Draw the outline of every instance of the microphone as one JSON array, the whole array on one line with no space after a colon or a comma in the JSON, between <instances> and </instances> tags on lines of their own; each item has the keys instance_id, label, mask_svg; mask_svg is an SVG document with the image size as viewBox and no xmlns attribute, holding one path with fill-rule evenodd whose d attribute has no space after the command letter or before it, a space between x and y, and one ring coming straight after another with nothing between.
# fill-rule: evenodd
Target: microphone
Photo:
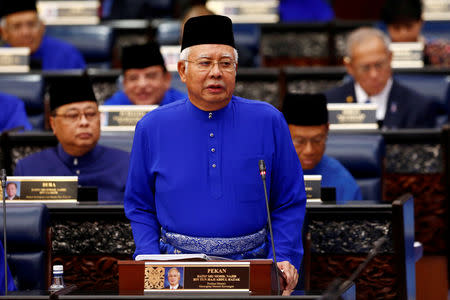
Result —
<instances>
[{"instance_id":1,"label":"microphone","mask_svg":"<svg viewBox=\"0 0 450 300\"><path fill-rule=\"evenodd\" d=\"M5 197L6 187L6 179L7 181L6 173L5 169L1 169L0 172L2 188L3 210L3 233L4 237L3 241L4 251L4 261L5 287L5 295L7 295L8 289L8 284L7 259L7 251L6 230L6 201Z\"/></svg>"},{"instance_id":2,"label":"microphone","mask_svg":"<svg viewBox=\"0 0 450 300\"><path fill-rule=\"evenodd\" d=\"M374 243L374 247L370 251L366 258L351 275L348 279L344 281L340 278L336 279L332 282L324 295L319 299L324 300L332 300L337 299L360 274L367 265L378 253L382 245L383 245L389 240L385 237L381 237Z\"/></svg>"},{"instance_id":3,"label":"microphone","mask_svg":"<svg viewBox=\"0 0 450 300\"><path fill-rule=\"evenodd\" d=\"M276 268L276 277L278 293L280 293L281 289L280 288L280 278L278 273L278 269L274 243L272 227L270 215L269 203L267 194L266 179L266 170L265 161L263 160L259 160L259 165L260 175L262 179L264 190L266 206L267 211L268 223L271 245L272 243L273 260L275 264Z\"/></svg>"}]
</instances>

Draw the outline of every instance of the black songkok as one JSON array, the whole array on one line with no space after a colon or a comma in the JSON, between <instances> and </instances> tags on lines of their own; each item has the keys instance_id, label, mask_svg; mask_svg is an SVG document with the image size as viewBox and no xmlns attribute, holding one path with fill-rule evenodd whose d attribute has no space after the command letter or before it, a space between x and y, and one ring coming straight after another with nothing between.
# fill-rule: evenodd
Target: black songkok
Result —
<instances>
[{"instance_id":1,"label":"black songkok","mask_svg":"<svg viewBox=\"0 0 450 300\"><path fill-rule=\"evenodd\" d=\"M235 48L233 31L231 19L225 16L217 15L205 15L207 16L202 16L190 18L185 24L183 34L181 51L191 46L205 44L221 44L228 45Z\"/></svg>"},{"instance_id":2,"label":"black songkok","mask_svg":"<svg viewBox=\"0 0 450 300\"><path fill-rule=\"evenodd\" d=\"M138 45L134 45L123 48L122 55L122 67L123 71L130 69L141 69L146 68L151 66L160 65L165 68L164 60L161 54L159 45L156 43L147 43L149 44Z\"/></svg>"},{"instance_id":3,"label":"black songkok","mask_svg":"<svg viewBox=\"0 0 450 300\"><path fill-rule=\"evenodd\" d=\"M328 123L328 118L327 101L324 94L287 94L284 100L283 107L283 114L288 124L303 126L316 126L326 124Z\"/></svg>"},{"instance_id":4,"label":"black songkok","mask_svg":"<svg viewBox=\"0 0 450 300\"><path fill-rule=\"evenodd\" d=\"M4 3L0 4L0 17L4 17L14 13L25 11L37 11L36 6L36 1L34 0L3 0L0 1Z\"/></svg>"},{"instance_id":5,"label":"black songkok","mask_svg":"<svg viewBox=\"0 0 450 300\"><path fill-rule=\"evenodd\" d=\"M72 103L76 102L91 101L96 102L96 98L93 90L92 85L87 75L84 74L81 76L72 75L68 76L64 76L51 79L49 91L50 101L50 110L52 111L57 108L63 105Z\"/></svg>"}]
</instances>

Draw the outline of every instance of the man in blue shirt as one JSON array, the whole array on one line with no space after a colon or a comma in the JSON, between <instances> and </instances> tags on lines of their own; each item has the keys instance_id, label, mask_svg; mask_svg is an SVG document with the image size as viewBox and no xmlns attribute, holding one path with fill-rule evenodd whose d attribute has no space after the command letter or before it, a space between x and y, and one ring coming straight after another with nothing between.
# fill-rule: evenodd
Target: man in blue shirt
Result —
<instances>
[{"instance_id":1,"label":"man in blue shirt","mask_svg":"<svg viewBox=\"0 0 450 300\"><path fill-rule=\"evenodd\" d=\"M0 116L0 132L11 129L30 130L32 129L32 125L29 122L26 113L23 101L16 97L5 93L0 93L0 105L1 109Z\"/></svg>"},{"instance_id":2,"label":"man in blue shirt","mask_svg":"<svg viewBox=\"0 0 450 300\"><path fill-rule=\"evenodd\" d=\"M326 98L324 94L288 94L285 98L283 105L283 112L289 127L294 145L302 166L305 175L322 175L322 187L336 187L336 203L342 203L351 200L362 200L362 195L359 187L353 177L339 161L324 154L329 128Z\"/></svg>"},{"instance_id":3,"label":"man in blue shirt","mask_svg":"<svg viewBox=\"0 0 450 300\"><path fill-rule=\"evenodd\" d=\"M235 48L231 19L217 15L190 18L185 24L178 70L181 79L187 86L188 98L158 108L149 113L137 123L130 161L130 167L124 201L125 212L131 223L136 247L135 254L164 253L203 253L237 259L273 257L267 231L267 216L263 185L258 166L259 160L264 160L267 167L267 183L275 249L279 267L283 272L286 282L285 291L293 290L298 280L298 270L303 256L302 235L306 198L301 167L290 137L287 125L281 113L269 104L233 96L238 58Z\"/></svg>"},{"instance_id":4,"label":"man in blue shirt","mask_svg":"<svg viewBox=\"0 0 450 300\"><path fill-rule=\"evenodd\" d=\"M143 45L136 45L125 47L122 53L123 85L123 89L115 93L111 98L106 100L104 105L164 105L186 97L184 93L178 91L170 87L171 83L171 74L167 70L165 66L164 60L160 52L159 45L155 43L150 43Z\"/></svg>"},{"instance_id":5,"label":"man in blue shirt","mask_svg":"<svg viewBox=\"0 0 450 300\"><path fill-rule=\"evenodd\" d=\"M0 12L1 21L0 26L0 31L2 39L11 47L26 47L30 49L30 63L32 69L52 70L67 69L85 69L85 63L84 59L80 52L73 46L67 43L45 35L45 25L39 18L36 8L35 0L22 0L20 1L8 1L8 3L3 3Z\"/></svg>"},{"instance_id":6,"label":"man in blue shirt","mask_svg":"<svg viewBox=\"0 0 450 300\"><path fill-rule=\"evenodd\" d=\"M128 170L129 154L123 151L102 146L97 144L100 137L100 116L94 94L91 85L87 76L65 76L52 80L49 91L51 112L50 123L52 129L59 142L57 147L47 149L24 158L17 163L14 173L15 176L78 176L78 183L82 186L96 186L98 190L98 200L102 202L122 202Z\"/></svg>"}]
</instances>

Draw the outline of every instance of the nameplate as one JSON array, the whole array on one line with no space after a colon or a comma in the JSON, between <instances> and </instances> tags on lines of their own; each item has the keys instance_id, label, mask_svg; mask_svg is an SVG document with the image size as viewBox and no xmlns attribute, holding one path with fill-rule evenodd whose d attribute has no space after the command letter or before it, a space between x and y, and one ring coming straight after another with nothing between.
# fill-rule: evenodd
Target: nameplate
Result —
<instances>
[{"instance_id":1,"label":"nameplate","mask_svg":"<svg viewBox=\"0 0 450 300\"><path fill-rule=\"evenodd\" d=\"M239 292L243 292L248 293L250 289L250 262L233 261L221 262L213 261L215 262L145 262L144 292L149 293L157 291L162 292L188 292L192 291ZM171 282L174 285L178 285L178 289L170 289Z\"/></svg>"},{"instance_id":2,"label":"nameplate","mask_svg":"<svg viewBox=\"0 0 450 300\"><path fill-rule=\"evenodd\" d=\"M47 25L98 25L100 20L98 14L100 3L100 1L94 0L87 0L83 1L37 1L37 7L40 17Z\"/></svg>"},{"instance_id":3,"label":"nameplate","mask_svg":"<svg viewBox=\"0 0 450 300\"><path fill-rule=\"evenodd\" d=\"M309 203L312 202L322 202L321 199L321 184L322 176L320 175L304 175L304 179L307 202Z\"/></svg>"},{"instance_id":4,"label":"nameplate","mask_svg":"<svg viewBox=\"0 0 450 300\"><path fill-rule=\"evenodd\" d=\"M424 47L424 43L418 42L410 43L391 43L389 47L393 54L393 58L391 64L392 68L421 68L424 66L423 55Z\"/></svg>"},{"instance_id":5,"label":"nameplate","mask_svg":"<svg viewBox=\"0 0 450 300\"><path fill-rule=\"evenodd\" d=\"M8 176L5 194L7 201L16 202L49 202L53 203L60 202L77 202L78 176L57 176L51 177L43 176L45 177L37 176Z\"/></svg>"},{"instance_id":6,"label":"nameplate","mask_svg":"<svg viewBox=\"0 0 450 300\"><path fill-rule=\"evenodd\" d=\"M331 103L327 105L329 116L330 130L349 129L378 129L378 125L376 117L376 111L377 107L376 104L368 103L369 104L349 103Z\"/></svg>"},{"instance_id":7,"label":"nameplate","mask_svg":"<svg viewBox=\"0 0 450 300\"><path fill-rule=\"evenodd\" d=\"M160 46L160 50L161 54L163 57L167 71L172 72L176 72L180 54L181 48L181 46L171 45L168 45L164 46Z\"/></svg>"},{"instance_id":8,"label":"nameplate","mask_svg":"<svg viewBox=\"0 0 450 300\"><path fill-rule=\"evenodd\" d=\"M23 47L0 47L0 72L13 72L11 73L20 72L30 72L29 62L29 58L30 52L29 48Z\"/></svg>"},{"instance_id":9,"label":"nameplate","mask_svg":"<svg viewBox=\"0 0 450 300\"><path fill-rule=\"evenodd\" d=\"M101 131L134 131L137 123L144 115L158 107L158 105L102 105L98 107L101 114Z\"/></svg>"},{"instance_id":10,"label":"nameplate","mask_svg":"<svg viewBox=\"0 0 450 300\"><path fill-rule=\"evenodd\" d=\"M427 1L423 1L424 8L423 15L423 19L426 21L446 21L450 20L450 1L448 0L425 0ZM442 33L438 33L435 35L443 35L447 32L444 30L442 30Z\"/></svg>"},{"instance_id":11,"label":"nameplate","mask_svg":"<svg viewBox=\"0 0 450 300\"><path fill-rule=\"evenodd\" d=\"M278 9L279 5L279 0L249 0L245 1L237 0L211 0L206 2L206 7L216 14L225 15L232 19L233 23L277 23L279 19Z\"/></svg>"}]
</instances>

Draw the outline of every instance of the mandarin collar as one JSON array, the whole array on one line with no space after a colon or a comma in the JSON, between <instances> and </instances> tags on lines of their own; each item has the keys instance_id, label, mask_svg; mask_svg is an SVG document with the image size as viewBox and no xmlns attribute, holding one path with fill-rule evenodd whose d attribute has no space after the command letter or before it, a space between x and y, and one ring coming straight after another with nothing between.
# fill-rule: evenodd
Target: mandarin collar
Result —
<instances>
[{"instance_id":1,"label":"mandarin collar","mask_svg":"<svg viewBox=\"0 0 450 300\"><path fill-rule=\"evenodd\" d=\"M90 151L84 155L83 156L75 157L77 156L72 156L65 152L61 144L58 144L57 149L57 154L66 165L70 166L74 165L74 161L77 161L76 165L81 166L83 166L91 164L96 161L97 161L101 154L102 150L102 146L98 145L97 145Z\"/></svg>"},{"instance_id":2,"label":"mandarin collar","mask_svg":"<svg viewBox=\"0 0 450 300\"><path fill-rule=\"evenodd\" d=\"M190 112L196 117L200 119L209 120L207 119L214 120L219 120L223 118L232 108L234 100L234 96L232 96L232 97L228 104L224 107L218 110L214 111L205 111L198 108L194 105L192 103L189 98L186 100L186 104L189 112Z\"/></svg>"}]
</instances>

